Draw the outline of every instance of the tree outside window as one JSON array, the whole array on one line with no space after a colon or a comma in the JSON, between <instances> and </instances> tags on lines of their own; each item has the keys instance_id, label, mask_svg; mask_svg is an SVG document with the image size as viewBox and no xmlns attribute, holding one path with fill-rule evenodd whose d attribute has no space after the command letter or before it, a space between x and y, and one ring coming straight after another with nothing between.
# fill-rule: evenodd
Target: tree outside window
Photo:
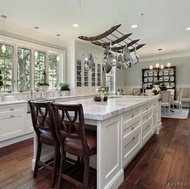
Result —
<instances>
[{"instance_id":1,"label":"tree outside window","mask_svg":"<svg viewBox=\"0 0 190 189\"><path fill-rule=\"evenodd\" d=\"M18 68L17 73L18 71L18 77L17 79L18 83L17 88L20 92L21 91L31 90L31 50L22 48L18 48Z\"/></svg>"},{"instance_id":2,"label":"tree outside window","mask_svg":"<svg viewBox=\"0 0 190 189\"><path fill-rule=\"evenodd\" d=\"M0 68L2 76L3 85L1 89L3 91L13 91L13 47L8 45L6 45L6 49L5 53L2 53L2 51L0 48Z\"/></svg>"},{"instance_id":3,"label":"tree outside window","mask_svg":"<svg viewBox=\"0 0 190 189\"><path fill-rule=\"evenodd\" d=\"M39 82L40 84L42 79L43 79L43 75L45 68L46 57L46 53L44 52L39 52L38 50L38 54L36 59L35 60L35 68L34 68L35 70L34 85L35 90L38 90L36 91L40 90Z\"/></svg>"},{"instance_id":4,"label":"tree outside window","mask_svg":"<svg viewBox=\"0 0 190 189\"><path fill-rule=\"evenodd\" d=\"M56 89L57 87L57 71L58 73L57 65L57 61L56 57L57 59L57 54L50 54L48 57L48 64L49 80L49 88L52 89Z\"/></svg>"}]
</instances>

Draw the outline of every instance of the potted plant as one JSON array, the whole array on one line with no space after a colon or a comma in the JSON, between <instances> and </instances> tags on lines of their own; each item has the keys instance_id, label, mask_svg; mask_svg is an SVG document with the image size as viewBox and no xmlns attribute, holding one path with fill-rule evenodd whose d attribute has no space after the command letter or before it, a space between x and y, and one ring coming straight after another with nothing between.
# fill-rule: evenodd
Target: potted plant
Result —
<instances>
[{"instance_id":1,"label":"potted plant","mask_svg":"<svg viewBox=\"0 0 190 189\"><path fill-rule=\"evenodd\" d=\"M63 96L68 96L70 92L69 84L67 83L59 83L60 89L60 95Z\"/></svg>"},{"instance_id":2,"label":"potted plant","mask_svg":"<svg viewBox=\"0 0 190 189\"><path fill-rule=\"evenodd\" d=\"M153 81L153 85L156 87L160 87L159 86L162 82L158 80L154 82Z\"/></svg>"}]
</instances>

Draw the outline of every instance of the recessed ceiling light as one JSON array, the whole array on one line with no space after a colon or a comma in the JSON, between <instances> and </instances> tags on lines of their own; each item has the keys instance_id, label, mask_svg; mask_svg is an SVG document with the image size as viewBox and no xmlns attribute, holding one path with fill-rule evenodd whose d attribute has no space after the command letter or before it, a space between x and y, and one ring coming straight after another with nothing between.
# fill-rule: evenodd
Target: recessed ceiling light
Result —
<instances>
[{"instance_id":1,"label":"recessed ceiling light","mask_svg":"<svg viewBox=\"0 0 190 189\"><path fill-rule=\"evenodd\" d=\"M135 25L131 25L131 28L137 28L137 25L133 24Z\"/></svg>"},{"instance_id":2,"label":"recessed ceiling light","mask_svg":"<svg viewBox=\"0 0 190 189\"><path fill-rule=\"evenodd\" d=\"M79 27L79 25L77 24L73 24L73 27Z\"/></svg>"},{"instance_id":3,"label":"recessed ceiling light","mask_svg":"<svg viewBox=\"0 0 190 189\"><path fill-rule=\"evenodd\" d=\"M190 27L187 27L186 30L190 30Z\"/></svg>"}]
</instances>

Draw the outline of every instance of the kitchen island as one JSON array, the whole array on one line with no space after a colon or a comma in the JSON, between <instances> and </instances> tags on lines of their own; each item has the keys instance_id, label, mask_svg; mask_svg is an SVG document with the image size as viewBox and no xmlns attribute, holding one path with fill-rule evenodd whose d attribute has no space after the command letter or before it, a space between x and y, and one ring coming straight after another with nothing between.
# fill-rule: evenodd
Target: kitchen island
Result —
<instances>
[{"instance_id":1,"label":"kitchen island","mask_svg":"<svg viewBox=\"0 0 190 189\"><path fill-rule=\"evenodd\" d=\"M115 189L119 187L124 180L124 169L140 150L143 146L150 138L154 133L158 134L161 127L161 115L160 108L159 95L156 96L113 96L108 98L108 101L104 102L95 102L92 97L84 99L75 99L68 101L64 101L54 99L56 103L79 104L83 104L85 123L97 131L97 153L96 157L92 157L91 165L97 168L97 189L106 189L110 188ZM44 158L50 157L52 151L44 148ZM36 144L34 141L34 154L36 150ZM34 158L32 163L34 167L35 160Z\"/></svg>"}]
</instances>

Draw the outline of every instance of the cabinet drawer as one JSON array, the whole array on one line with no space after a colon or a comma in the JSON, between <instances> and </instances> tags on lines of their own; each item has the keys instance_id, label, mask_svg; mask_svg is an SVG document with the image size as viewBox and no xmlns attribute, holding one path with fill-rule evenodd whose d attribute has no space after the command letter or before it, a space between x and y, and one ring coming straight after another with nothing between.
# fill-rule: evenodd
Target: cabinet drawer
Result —
<instances>
[{"instance_id":1,"label":"cabinet drawer","mask_svg":"<svg viewBox=\"0 0 190 189\"><path fill-rule=\"evenodd\" d=\"M122 155L123 159L123 166L126 166L130 161L136 154L139 150L141 147L140 132L140 128L135 129L131 134L130 134L124 137L123 138L123 151Z\"/></svg>"},{"instance_id":2,"label":"cabinet drawer","mask_svg":"<svg viewBox=\"0 0 190 189\"><path fill-rule=\"evenodd\" d=\"M147 104L142 106L142 112L146 111L152 108L152 103L147 103Z\"/></svg>"},{"instance_id":3,"label":"cabinet drawer","mask_svg":"<svg viewBox=\"0 0 190 189\"><path fill-rule=\"evenodd\" d=\"M142 115L142 123L144 123L144 122L152 117L152 109L153 108L149 109L148 110L143 112Z\"/></svg>"},{"instance_id":4,"label":"cabinet drawer","mask_svg":"<svg viewBox=\"0 0 190 189\"><path fill-rule=\"evenodd\" d=\"M142 124L142 137L146 136L147 134L147 133L151 132L152 120L152 118L149 119Z\"/></svg>"},{"instance_id":5,"label":"cabinet drawer","mask_svg":"<svg viewBox=\"0 0 190 189\"><path fill-rule=\"evenodd\" d=\"M142 116L139 115L137 116L132 119L130 119L130 120L123 123L123 136L129 135L129 134L139 127L140 127L140 117Z\"/></svg>"},{"instance_id":6,"label":"cabinet drawer","mask_svg":"<svg viewBox=\"0 0 190 189\"><path fill-rule=\"evenodd\" d=\"M140 109L139 108L135 108L135 109L129 111L125 113L124 112L123 119L123 123L125 123L129 121L139 115L140 115Z\"/></svg>"},{"instance_id":7,"label":"cabinet drawer","mask_svg":"<svg viewBox=\"0 0 190 189\"><path fill-rule=\"evenodd\" d=\"M25 112L25 110L26 104L13 104L15 105L10 105L0 106L0 115L10 114L11 113L12 114L20 112Z\"/></svg>"}]
</instances>

